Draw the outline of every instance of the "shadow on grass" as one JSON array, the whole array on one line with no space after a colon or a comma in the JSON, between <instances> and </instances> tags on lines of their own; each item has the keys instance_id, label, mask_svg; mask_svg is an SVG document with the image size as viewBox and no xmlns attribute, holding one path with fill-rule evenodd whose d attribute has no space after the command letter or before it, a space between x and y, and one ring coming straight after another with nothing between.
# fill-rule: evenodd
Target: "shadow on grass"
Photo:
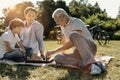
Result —
<instances>
[{"instance_id":1,"label":"shadow on grass","mask_svg":"<svg viewBox=\"0 0 120 80\"><path fill-rule=\"evenodd\" d=\"M27 67L29 66L16 65L12 66L14 65L0 64L0 76L3 77L8 77L8 79L13 80L26 80L30 75L29 70L32 70L37 68L35 66L31 66Z\"/></svg>"},{"instance_id":2,"label":"shadow on grass","mask_svg":"<svg viewBox=\"0 0 120 80\"><path fill-rule=\"evenodd\" d=\"M99 75L93 75L95 76L84 74L83 75L82 70L70 68L64 68L67 69L68 73L69 74L65 75L66 76L58 79L59 80L105 80L105 78L107 74L107 72L105 72Z\"/></svg>"}]
</instances>

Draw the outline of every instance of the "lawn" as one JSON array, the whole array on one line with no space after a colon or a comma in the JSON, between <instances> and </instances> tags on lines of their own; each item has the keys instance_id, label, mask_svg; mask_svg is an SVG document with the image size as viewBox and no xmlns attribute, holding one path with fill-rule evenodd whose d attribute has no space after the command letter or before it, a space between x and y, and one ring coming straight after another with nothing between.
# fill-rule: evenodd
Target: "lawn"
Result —
<instances>
[{"instance_id":1,"label":"lawn","mask_svg":"<svg viewBox=\"0 0 120 80\"><path fill-rule=\"evenodd\" d=\"M101 46L96 42L98 49L97 56L106 55L112 56L115 57L112 61L111 60L107 67L107 73L101 74L102 75L93 76L87 75L83 75L80 70L68 68L63 67L49 66L44 67L28 66L21 66L15 65L13 66L4 64L0 64L0 80L120 80L120 41L110 41L109 45L103 46ZM56 41L52 41L48 40L50 41L45 41L45 53L48 50L53 49L61 45L58 45ZM70 52L69 50L68 52Z\"/></svg>"}]
</instances>

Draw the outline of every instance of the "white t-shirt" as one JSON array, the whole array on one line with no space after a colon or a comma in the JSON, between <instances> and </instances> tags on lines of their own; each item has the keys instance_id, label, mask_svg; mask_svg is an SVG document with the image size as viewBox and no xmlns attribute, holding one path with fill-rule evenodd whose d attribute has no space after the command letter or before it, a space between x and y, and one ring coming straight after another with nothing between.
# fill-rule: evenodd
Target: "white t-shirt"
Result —
<instances>
[{"instance_id":1,"label":"white t-shirt","mask_svg":"<svg viewBox=\"0 0 120 80\"><path fill-rule=\"evenodd\" d=\"M20 42L20 40L17 34L16 33L14 37L13 33L10 31L12 30L9 30L7 31L1 35L0 40L0 57L1 59L6 52L7 52L4 41L8 41L10 43L10 47L13 49L15 49L15 45L19 40Z\"/></svg>"},{"instance_id":2,"label":"white t-shirt","mask_svg":"<svg viewBox=\"0 0 120 80\"><path fill-rule=\"evenodd\" d=\"M61 27L62 32L66 37L68 40L70 35L73 31L79 30L83 31L81 33L81 35L87 39L91 40L92 42L93 40L93 39L90 33L83 22L82 21L82 20L75 18L71 17L69 21L66 25L65 27Z\"/></svg>"},{"instance_id":3,"label":"white t-shirt","mask_svg":"<svg viewBox=\"0 0 120 80\"><path fill-rule=\"evenodd\" d=\"M30 43L29 44L30 38L31 34L30 36L31 25L30 27L26 28L28 27L23 28L26 30L24 30L25 38L22 43L23 43L24 46L29 47Z\"/></svg>"}]
</instances>

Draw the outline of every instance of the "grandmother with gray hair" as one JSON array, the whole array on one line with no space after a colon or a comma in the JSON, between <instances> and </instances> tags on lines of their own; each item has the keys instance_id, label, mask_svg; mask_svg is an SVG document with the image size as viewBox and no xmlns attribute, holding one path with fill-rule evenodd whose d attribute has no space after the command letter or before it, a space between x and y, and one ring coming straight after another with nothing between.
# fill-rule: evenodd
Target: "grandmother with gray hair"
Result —
<instances>
[{"instance_id":1,"label":"grandmother with gray hair","mask_svg":"<svg viewBox=\"0 0 120 80\"><path fill-rule=\"evenodd\" d=\"M47 58L49 58L54 54L56 54L55 58L54 58L56 63L66 65L78 67L82 68L84 71L85 72L89 73L91 69L91 65L96 63L95 59L94 58L95 55L97 51L97 48L95 43L90 33L86 27L83 21L80 19L72 17L69 16L65 10L61 8L58 8L53 12L52 17L56 23L57 24L60 26L62 34L62 46L59 47L55 49L51 50L48 51L46 55ZM73 48L73 52L71 54L65 53L63 52L69 49L72 48ZM61 53L62 54L57 54L57 53ZM98 70L98 67L97 68Z\"/></svg>"}]
</instances>

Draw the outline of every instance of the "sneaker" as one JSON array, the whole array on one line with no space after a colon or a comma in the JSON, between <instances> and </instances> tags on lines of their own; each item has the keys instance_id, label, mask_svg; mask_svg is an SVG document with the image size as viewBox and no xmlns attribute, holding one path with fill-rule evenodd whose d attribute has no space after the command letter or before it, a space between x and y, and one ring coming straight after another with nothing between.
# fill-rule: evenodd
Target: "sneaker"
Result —
<instances>
[{"instance_id":1,"label":"sneaker","mask_svg":"<svg viewBox=\"0 0 120 80\"><path fill-rule=\"evenodd\" d=\"M91 67L90 75L95 75L100 74L102 70L101 71L100 67L95 64L92 64Z\"/></svg>"},{"instance_id":2,"label":"sneaker","mask_svg":"<svg viewBox=\"0 0 120 80\"><path fill-rule=\"evenodd\" d=\"M98 65L101 69L103 74L104 71L105 73L106 71L106 65L103 63L99 62L98 64L97 62L97 67Z\"/></svg>"}]
</instances>

